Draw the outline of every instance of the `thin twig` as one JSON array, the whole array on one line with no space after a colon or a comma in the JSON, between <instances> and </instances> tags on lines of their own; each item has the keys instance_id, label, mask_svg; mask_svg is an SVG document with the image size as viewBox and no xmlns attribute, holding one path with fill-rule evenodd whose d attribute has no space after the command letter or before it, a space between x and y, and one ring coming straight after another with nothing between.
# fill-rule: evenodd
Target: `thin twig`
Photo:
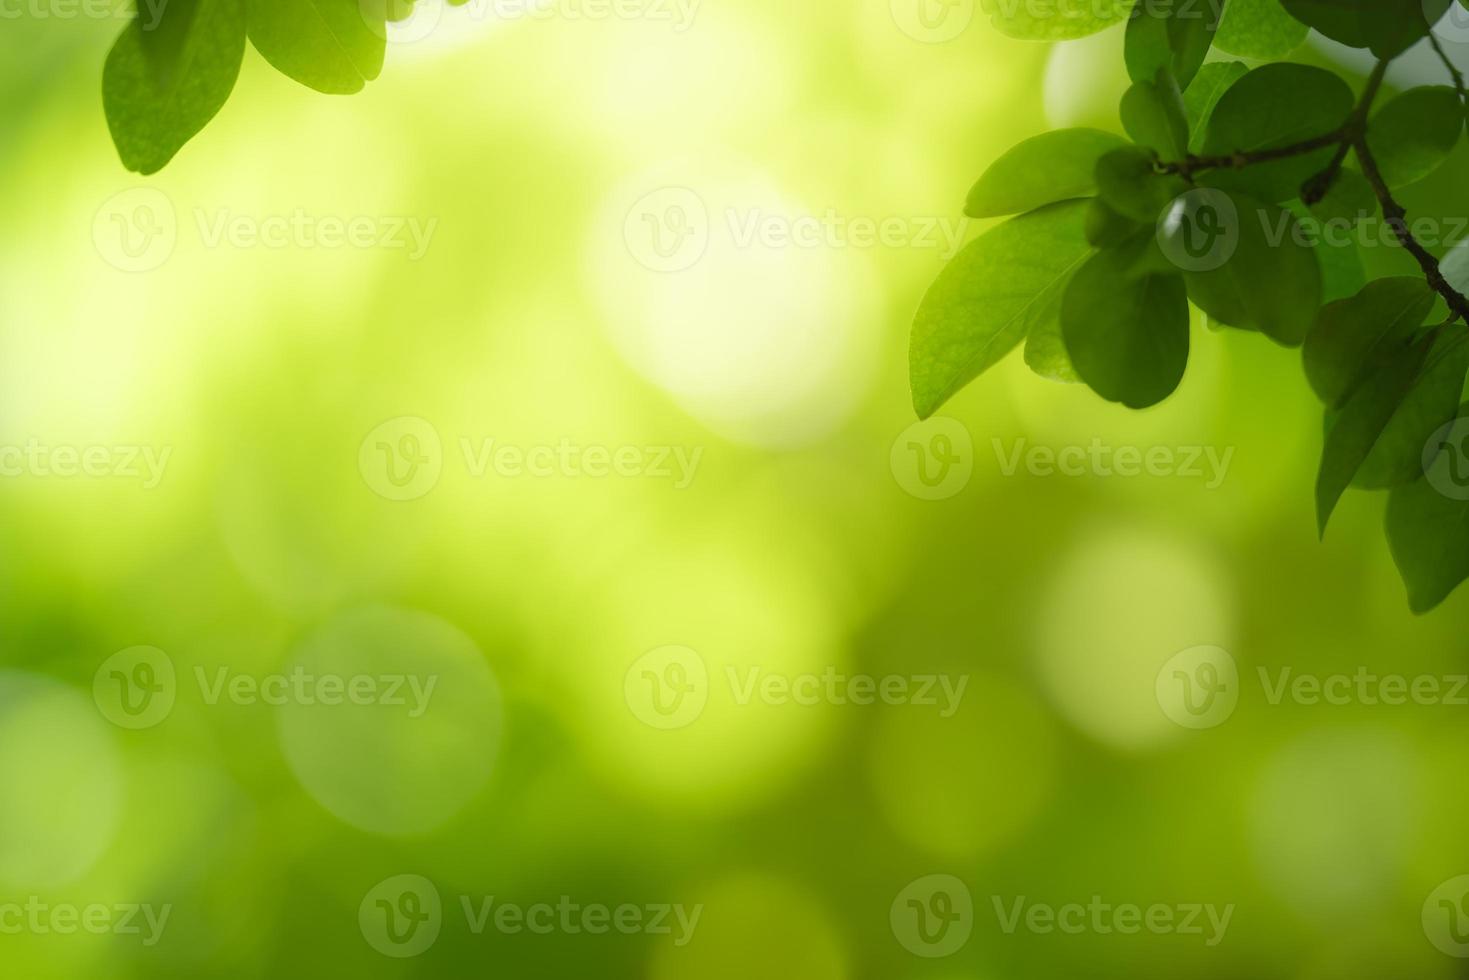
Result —
<instances>
[{"instance_id":1,"label":"thin twig","mask_svg":"<svg viewBox=\"0 0 1469 980\"><path fill-rule=\"evenodd\" d=\"M1243 152L1214 156L1198 156L1190 155L1181 161L1162 163L1159 168L1162 173L1178 175L1189 178L1202 171L1217 169L1242 169L1254 165L1294 157L1346 142L1349 134L1343 128L1298 143L1272 149Z\"/></svg>"},{"instance_id":2,"label":"thin twig","mask_svg":"<svg viewBox=\"0 0 1469 980\"><path fill-rule=\"evenodd\" d=\"M1469 92L1466 88L1465 77L1461 70L1452 62L1436 34L1430 31L1429 36L1430 43L1454 81L1454 86L1462 102L1469 101Z\"/></svg>"},{"instance_id":3,"label":"thin twig","mask_svg":"<svg viewBox=\"0 0 1469 980\"><path fill-rule=\"evenodd\" d=\"M1383 208L1384 216L1398 241L1417 261L1431 287L1442 296L1455 316L1469 323L1469 299L1446 280L1442 273L1439 262L1412 234L1408 226L1406 209L1397 202L1381 173L1376 160L1364 136L1358 136L1354 145L1362 170Z\"/></svg>"}]
</instances>

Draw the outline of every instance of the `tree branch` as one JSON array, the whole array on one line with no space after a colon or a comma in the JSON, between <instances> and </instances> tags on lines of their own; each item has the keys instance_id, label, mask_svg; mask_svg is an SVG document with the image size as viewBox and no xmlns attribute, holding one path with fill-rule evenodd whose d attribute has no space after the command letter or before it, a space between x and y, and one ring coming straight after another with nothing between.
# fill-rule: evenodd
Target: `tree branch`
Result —
<instances>
[{"instance_id":1,"label":"tree branch","mask_svg":"<svg viewBox=\"0 0 1469 980\"><path fill-rule=\"evenodd\" d=\"M1307 154L1327 147L1346 143L1350 136L1344 126L1343 128L1294 144L1272 149L1203 157L1191 154L1181 161L1162 163L1159 168L1162 173L1178 175L1190 180L1198 172L1216 169L1242 169L1254 165Z\"/></svg>"},{"instance_id":2,"label":"tree branch","mask_svg":"<svg viewBox=\"0 0 1469 980\"><path fill-rule=\"evenodd\" d=\"M1469 101L1469 90L1466 90L1465 76L1449 57L1437 35L1430 31L1429 40L1434 50L1453 79L1454 86L1459 95L1461 101Z\"/></svg>"},{"instance_id":3,"label":"tree branch","mask_svg":"<svg viewBox=\"0 0 1469 980\"><path fill-rule=\"evenodd\" d=\"M1417 261L1431 287L1442 296L1455 316L1469 323L1469 299L1446 280L1442 273L1439 262L1411 233L1408 226L1406 209L1396 201L1382 176L1374 156L1367 144L1364 134L1355 139L1354 147L1364 174L1383 208L1384 216L1398 241Z\"/></svg>"}]
</instances>

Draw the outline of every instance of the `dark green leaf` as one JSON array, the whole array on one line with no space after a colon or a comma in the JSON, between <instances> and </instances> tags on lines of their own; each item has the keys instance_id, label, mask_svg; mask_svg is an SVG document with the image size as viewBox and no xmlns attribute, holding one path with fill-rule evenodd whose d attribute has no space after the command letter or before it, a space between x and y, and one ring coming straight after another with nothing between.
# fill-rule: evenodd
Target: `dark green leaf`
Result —
<instances>
[{"instance_id":1,"label":"dark green leaf","mask_svg":"<svg viewBox=\"0 0 1469 980\"><path fill-rule=\"evenodd\" d=\"M1140 223L1119 213L1100 198L1092 199L1088 208L1085 225L1086 236L1089 243L1099 248L1120 244L1124 241L1136 235L1141 229Z\"/></svg>"},{"instance_id":2,"label":"dark green leaf","mask_svg":"<svg viewBox=\"0 0 1469 980\"><path fill-rule=\"evenodd\" d=\"M970 191L965 214L976 218L995 217L1026 212L1047 204L1094 194L1096 162L1104 153L1128 145L1123 138L1097 130L1078 128L1051 132L1027 140L1015 146L992 164Z\"/></svg>"},{"instance_id":3,"label":"dark green leaf","mask_svg":"<svg viewBox=\"0 0 1469 980\"><path fill-rule=\"evenodd\" d=\"M1281 0L1282 5L1294 18L1334 40L1352 47L1369 48L1380 58L1395 57L1424 37L1448 8L1451 0Z\"/></svg>"},{"instance_id":4,"label":"dark green leaf","mask_svg":"<svg viewBox=\"0 0 1469 980\"><path fill-rule=\"evenodd\" d=\"M1186 367L1189 347L1189 312L1183 281L1176 275L1131 275L1132 269L1139 264L1139 249L1153 245L1147 234L1137 243L1104 250L1091 257L1074 276L1063 296L1061 323L1066 349L1078 376L1102 397L1135 408L1146 408L1163 400L1177 388Z\"/></svg>"},{"instance_id":5,"label":"dark green leaf","mask_svg":"<svg viewBox=\"0 0 1469 980\"><path fill-rule=\"evenodd\" d=\"M164 167L187 141L200 131L227 101L238 75L244 51L246 27L240 0L171 0L155 23L140 17L129 22L109 54L103 72L103 104L109 128L124 165L134 171L148 175Z\"/></svg>"},{"instance_id":6,"label":"dark green leaf","mask_svg":"<svg viewBox=\"0 0 1469 980\"><path fill-rule=\"evenodd\" d=\"M1407 347L1424 322L1433 306L1435 294L1421 277L1396 277L1375 280L1353 297L1328 304L1320 311L1303 347L1303 365L1310 386L1328 407L1339 409L1376 366Z\"/></svg>"},{"instance_id":7,"label":"dark green leaf","mask_svg":"<svg viewBox=\"0 0 1469 980\"><path fill-rule=\"evenodd\" d=\"M1153 154L1140 147L1130 146L1105 154L1097 163L1096 182L1100 198L1116 212L1134 221L1147 225L1153 224L1168 204L1188 187L1178 176L1160 174L1155 171Z\"/></svg>"},{"instance_id":8,"label":"dark green leaf","mask_svg":"<svg viewBox=\"0 0 1469 980\"><path fill-rule=\"evenodd\" d=\"M1331 513L1419 377L1434 343L1434 336L1428 335L1420 338L1376 364L1375 369L1350 395L1331 423L1326 435L1316 487L1318 530L1324 535Z\"/></svg>"},{"instance_id":9,"label":"dark green leaf","mask_svg":"<svg viewBox=\"0 0 1469 980\"><path fill-rule=\"evenodd\" d=\"M1256 330L1289 347L1302 343L1321 305L1323 292L1322 273L1316 251L1301 234L1296 217L1281 207L1233 194L1234 215L1225 214L1222 219L1238 228L1238 237L1232 253L1217 267L1185 272L1190 299L1212 317L1237 328ZM1194 229L1166 224L1163 233L1165 241L1176 235L1194 235Z\"/></svg>"},{"instance_id":10,"label":"dark green leaf","mask_svg":"<svg viewBox=\"0 0 1469 980\"><path fill-rule=\"evenodd\" d=\"M1463 331L1443 331L1429 358L1428 367L1399 407L1356 476L1353 485L1367 489L1386 489L1407 483L1423 476L1423 456L1425 443L1440 428L1455 417L1469 367L1469 344Z\"/></svg>"},{"instance_id":11,"label":"dark green leaf","mask_svg":"<svg viewBox=\"0 0 1469 980\"><path fill-rule=\"evenodd\" d=\"M998 225L967 245L943 271L922 300L913 325L910 346L910 374L915 410L925 419L963 387L1010 352L1045 313L1048 300L1092 250L1083 233L1087 201L1071 201L1045 207Z\"/></svg>"},{"instance_id":12,"label":"dark green leaf","mask_svg":"<svg viewBox=\"0 0 1469 980\"><path fill-rule=\"evenodd\" d=\"M1214 156L1281 148L1331 133L1343 126L1355 105L1351 89L1336 74L1319 68L1284 63L1267 65L1249 72L1223 95L1211 116L1203 144L1203 154ZM1335 151L1329 146L1313 152L1237 170L1225 169L1210 172L1202 181L1211 186L1242 191L1267 201L1281 202L1298 196L1303 183L1326 167Z\"/></svg>"},{"instance_id":13,"label":"dark green leaf","mask_svg":"<svg viewBox=\"0 0 1469 980\"><path fill-rule=\"evenodd\" d=\"M1448 159L1464 131L1464 109L1455 90L1448 87L1420 87L1409 90L1386 104L1371 118L1366 139L1384 179L1392 187L1402 186L1429 176Z\"/></svg>"},{"instance_id":14,"label":"dark green leaf","mask_svg":"<svg viewBox=\"0 0 1469 980\"><path fill-rule=\"evenodd\" d=\"M1120 111L1123 127L1136 143L1155 151L1167 161L1181 161L1187 153L1188 141L1188 122L1181 93L1170 72L1165 69L1160 71L1156 81L1135 82L1122 97Z\"/></svg>"},{"instance_id":15,"label":"dark green leaf","mask_svg":"<svg viewBox=\"0 0 1469 980\"><path fill-rule=\"evenodd\" d=\"M1361 221L1377 212L1378 202L1375 192L1364 176L1349 167L1343 167L1321 200L1309 206L1310 213L1323 224L1333 224L1336 228L1344 230L1354 227Z\"/></svg>"},{"instance_id":16,"label":"dark green leaf","mask_svg":"<svg viewBox=\"0 0 1469 980\"><path fill-rule=\"evenodd\" d=\"M1386 529L1392 555L1407 587L1410 607L1414 613L1425 613L1441 603L1469 574L1469 425L1464 421L1469 405L1459 408L1459 420L1445 431L1436 432L1424 448L1424 477L1392 490L1386 512Z\"/></svg>"}]
</instances>

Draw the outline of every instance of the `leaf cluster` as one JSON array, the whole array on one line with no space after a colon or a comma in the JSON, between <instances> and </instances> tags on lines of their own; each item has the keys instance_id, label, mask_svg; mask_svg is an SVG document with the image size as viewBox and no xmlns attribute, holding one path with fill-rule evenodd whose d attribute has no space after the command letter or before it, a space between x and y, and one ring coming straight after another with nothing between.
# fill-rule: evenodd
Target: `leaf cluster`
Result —
<instances>
[{"instance_id":1,"label":"leaf cluster","mask_svg":"<svg viewBox=\"0 0 1469 980\"><path fill-rule=\"evenodd\" d=\"M1324 445L1315 493L1320 531L1349 486L1390 491L1387 534L1415 612L1433 608L1469 575L1469 474L1461 495L1443 481L1469 473L1469 442L1441 435L1459 413L1469 361L1469 252L1460 247L1440 262L1413 238L1395 189L1427 177L1446 162L1466 130L1463 77L1443 58L1452 85L1425 86L1380 99L1388 62L1427 37L1452 0L1131 0L1109 6L1086 3L1041 19L1025 6L991 0L985 6L996 26L1012 36L1043 40L1082 36L1126 19L1122 56L1132 83L1118 106L1123 136L1091 129L1050 131L1019 144L994 162L968 193L967 215L1005 219L967 245L940 274L918 308L910 336L910 374L915 410L924 418L1018 346L1031 369L1052 380L1084 383L1103 398L1140 410L1160 403L1178 388L1188 363L1194 309L1212 326L1258 332L1282 347L1300 349L1307 381L1324 406ZM1312 240L1300 227L1307 220L1358 222L1379 216L1423 269L1423 276L1368 280L1355 244ZM1377 56L1377 67L1359 94L1336 72L1283 60L1312 30Z\"/></svg>"}]
</instances>

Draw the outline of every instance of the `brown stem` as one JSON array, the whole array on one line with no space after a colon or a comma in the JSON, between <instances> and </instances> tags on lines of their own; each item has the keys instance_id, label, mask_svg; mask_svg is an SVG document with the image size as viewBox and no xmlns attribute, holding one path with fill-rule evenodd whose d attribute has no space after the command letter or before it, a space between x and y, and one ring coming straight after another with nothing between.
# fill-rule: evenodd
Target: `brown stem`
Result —
<instances>
[{"instance_id":1,"label":"brown stem","mask_svg":"<svg viewBox=\"0 0 1469 980\"><path fill-rule=\"evenodd\" d=\"M1443 47L1437 35L1430 31L1429 36L1430 43L1452 78L1461 101L1469 101L1469 90L1466 90L1466 84L1464 75L1452 61Z\"/></svg>"},{"instance_id":2,"label":"brown stem","mask_svg":"<svg viewBox=\"0 0 1469 980\"><path fill-rule=\"evenodd\" d=\"M1346 142L1350 134L1343 128L1301 142L1278 148L1207 157L1190 155L1182 161L1162 163L1159 168L1162 173L1175 174L1190 179L1199 172L1215 169L1241 169L1258 164L1294 157Z\"/></svg>"},{"instance_id":3,"label":"brown stem","mask_svg":"<svg viewBox=\"0 0 1469 980\"><path fill-rule=\"evenodd\" d=\"M1365 175L1383 208L1384 216L1399 242L1417 261L1431 287L1442 296L1455 316L1469 323L1469 299L1446 280L1442 273L1439 262L1412 234L1408 226L1406 209L1397 202L1383 177L1364 136L1359 136L1353 144Z\"/></svg>"}]
</instances>

